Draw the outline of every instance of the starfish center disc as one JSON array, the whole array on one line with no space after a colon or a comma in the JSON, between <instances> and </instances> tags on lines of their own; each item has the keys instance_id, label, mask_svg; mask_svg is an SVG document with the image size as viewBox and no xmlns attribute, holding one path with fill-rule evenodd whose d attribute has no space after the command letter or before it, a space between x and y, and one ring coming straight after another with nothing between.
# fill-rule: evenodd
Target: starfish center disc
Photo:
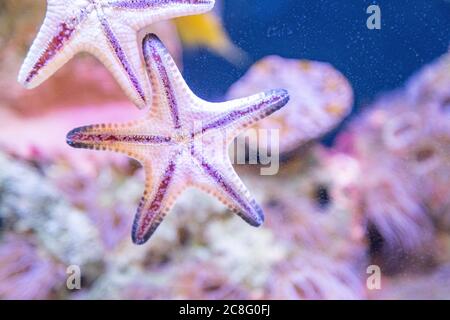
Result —
<instances>
[{"instance_id":1,"label":"starfish center disc","mask_svg":"<svg viewBox=\"0 0 450 320\"><path fill-rule=\"evenodd\" d=\"M172 137L173 141L174 141L179 144L187 144L191 142L192 140L192 135L187 131L179 130L175 132Z\"/></svg>"}]
</instances>

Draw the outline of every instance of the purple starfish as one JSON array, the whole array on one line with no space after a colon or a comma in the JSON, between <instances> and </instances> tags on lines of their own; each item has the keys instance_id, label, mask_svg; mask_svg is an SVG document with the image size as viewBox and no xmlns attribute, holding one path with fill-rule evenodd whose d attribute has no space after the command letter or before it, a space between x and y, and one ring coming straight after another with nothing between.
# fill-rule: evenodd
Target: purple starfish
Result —
<instances>
[{"instance_id":1,"label":"purple starfish","mask_svg":"<svg viewBox=\"0 0 450 320\"><path fill-rule=\"evenodd\" d=\"M133 241L137 244L143 244L148 240L173 205L178 195L189 186L197 187L215 196L252 226L260 226L263 221L263 213L232 167L228 153L228 147L235 137L253 123L269 115L283 107L290 100L286 90L273 90L246 98L222 103L209 103L195 96L190 90L184 81L172 58L158 38L154 35L149 35L144 39L143 52L153 91L153 106L145 119L123 124L102 124L83 127L71 131L67 137L68 145L78 148L109 150L123 153L141 162L146 172L146 183L144 195L139 205L132 232Z\"/></svg>"},{"instance_id":2,"label":"purple starfish","mask_svg":"<svg viewBox=\"0 0 450 320\"><path fill-rule=\"evenodd\" d=\"M150 103L150 90L140 54L140 40L137 35L139 31L150 24L163 20L186 15L203 13L212 9L214 5L215 0L48 0L48 5L46 17L39 33L36 38L20 71L18 81L28 88L33 88L42 83L79 52L89 52L98 58L111 72L132 101L139 107L144 107Z\"/></svg>"}]
</instances>

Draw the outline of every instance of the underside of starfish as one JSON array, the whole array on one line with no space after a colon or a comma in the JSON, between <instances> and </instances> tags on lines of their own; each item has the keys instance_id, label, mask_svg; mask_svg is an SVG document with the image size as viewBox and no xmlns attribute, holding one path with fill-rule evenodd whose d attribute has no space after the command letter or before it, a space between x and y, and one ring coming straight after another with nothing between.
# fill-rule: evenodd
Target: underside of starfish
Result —
<instances>
[{"instance_id":1,"label":"underside of starfish","mask_svg":"<svg viewBox=\"0 0 450 320\"><path fill-rule=\"evenodd\" d=\"M228 152L228 148L233 139L248 126L282 108L290 100L286 90L273 90L246 98L220 103L209 103L195 96L187 86L173 60L160 40L154 35L148 35L144 40L143 50L147 71L151 80L153 95L153 105L149 112L143 119L123 124L102 124L83 127L72 130L67 136L67 141L72 147L115 151L136 159L142 163L146 173L146 184L144 194L138 208L132 231L132 239L137 244L143 244L149 239L173 205L179 194L189 186L197 187L215 196L252 226L260 226L264 220L262 211L232 167Z\"/></svg>"},{"instance_id":2,"label":"underside of starfish","mask_svg":"<svg viewBox=\"0 0 450 320\"><path fill-rule=\"evenodd\" d=\"M19 73L18 81L26 87L31 89L39 85L53 74L76 54L80 52L87 52L95 56L109 69L123 89L130 98L138 107L142 108L150 104L150 91L140 48L142 39L139 38L139 31L149 25L158 21L186 15L202 13L211 10L214 5L215 0L48 0L47 13L42 26L27 56Z\"/></svg>"}]
</instances>

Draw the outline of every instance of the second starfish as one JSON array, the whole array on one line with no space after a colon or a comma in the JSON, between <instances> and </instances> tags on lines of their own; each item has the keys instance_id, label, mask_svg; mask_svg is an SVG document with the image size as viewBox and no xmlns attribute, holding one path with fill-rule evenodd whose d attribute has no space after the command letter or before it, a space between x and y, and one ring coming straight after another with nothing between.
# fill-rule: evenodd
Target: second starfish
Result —
<instances>
[{"instance_id":1,"label":"second starfish","mask_svg":"<svg viewBox=\"0 0 450 320\"><path fill-rule=\"evenodd\" d=\"M150 90L148 86L140 53L141 41L138 35L140 30L156 22L176 17L207 12L213 8L215 1L209 0L48 0L47 14L43 24L21 68L18 79L21 84L30 89L36 87L52 75L75 55L80 52L89 52L98 58L111 72L130 98L138 107L143 108L150 104Z\"/></svg>"},{"instance_id":2,"label":"second starfish","mask_svg":"<svg viewBox=\"0 0 450 320\"><path fill-rule=\"evenodd\" d=\"M209 103L195 96L187 86L168 51L155 35L149 35L144 39L143 52L153 91L153 105L147 116L140 120L122 124L102 124L83 127L72 130L67 136L67 143L73 147L116 151L138 160L144 167L146 174L146 187L133 224L132 237L134 243L143 244L149 239L173 205L178 195L189 186L197 187L215 196L252 226L260 226L264 219L262 211L232 167L228 152L228 147L235 137L253 123L269 115L283 107L289 101L289 94L284 90L275 90L240 99L222 103Z\"/></svg>"}]
</instances>

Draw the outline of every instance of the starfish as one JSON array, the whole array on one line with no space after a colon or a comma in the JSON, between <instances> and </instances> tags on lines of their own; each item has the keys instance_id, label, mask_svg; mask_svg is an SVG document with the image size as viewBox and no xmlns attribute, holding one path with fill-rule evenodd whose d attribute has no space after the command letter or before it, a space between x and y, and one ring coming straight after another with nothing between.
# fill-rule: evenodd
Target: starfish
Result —
<instances>
[{"instance_id":1,"label":"starfish","mask_svg":"<svg viewBox=\"0 0 450 320\"><path fill-rule=\"evenodd\" d=\"M213 8L215 0L47 0L48 4L46 16L42 26L23 64L19 73L18 81L27 88L32 89L46 80L75 55L80 52L87 52L98 58L111 72L131 100L141 109L149 104L150 91L140 50L142 38L139 38L139 31L153 23L163 20L186 15L203 13Z\"/></svg>"},{"instance_id":2,"label":"starfish","mask_svg":"<svg viewBox=\"0 0 450 320\"><path fill-rule=\"evenodd\" d=\"M252 226L260 226L264 219L262 210L252 197L232 166L228 152L228 147L236 136L256 121L269 115L283 107L289 101L289 94L284 90L274 90L241 99L220 103L209 103L194 95L185 82L173 59L157 36L151 34L146 36L143 42L143 53L153 92L153 105L142 119L121 124L100 124L77 128L68 133L67 142L71 147L113 151L121 153L138 160L142 165L146 174L146 186L134 220L132 235L133 243L144 244L155 231L171 208L179 194L188 187L196 187L216 197Z\"/></svg>"}]
</instances>

